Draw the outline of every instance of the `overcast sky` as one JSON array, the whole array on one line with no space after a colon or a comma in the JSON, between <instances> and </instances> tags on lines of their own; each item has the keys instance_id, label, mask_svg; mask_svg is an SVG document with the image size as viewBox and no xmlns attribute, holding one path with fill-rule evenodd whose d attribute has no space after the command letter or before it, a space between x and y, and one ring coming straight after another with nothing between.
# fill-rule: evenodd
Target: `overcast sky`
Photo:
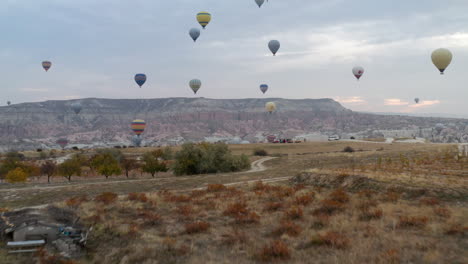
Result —
<instances>
[{"instance_id":1,"label":"overcast sky","mask_svg":"<svg viewBox=\"0 0 468 264\"><path fill-rule=\"evenodd\" d=\"M138 98L193 97L188 85L189 79L198 78L204 82L198 96L213 98L241 98L264 97L258 87L262 83L268 83L270 88L265 97L302 98L334 98L350 109L357 111L468 114L468 0L397 0L387 1L365 0L271 0L259 9L253 0L0 0L0 7L0 90L0 105L11 99L12 103L60 99L69 99L90 97L109 98ZM430 58L431 51L441 47L449 48L455 56L444 77L439 75ZM189 28L199 27L195 17L200 10L212 13L212 20L196 44L188 37ZM282 46L276 57L271 56L266 44L272 39L278 39ZM354 65L362 65L367 70L359 83L354 79L351 70ZM147 73L148 80L141 90L133 81L134 73ZM41 66L43 60L53 61L52 69L46 73ZM415 97L422 98L419 106L412 103Z\"/></svg>"}]
</instances>

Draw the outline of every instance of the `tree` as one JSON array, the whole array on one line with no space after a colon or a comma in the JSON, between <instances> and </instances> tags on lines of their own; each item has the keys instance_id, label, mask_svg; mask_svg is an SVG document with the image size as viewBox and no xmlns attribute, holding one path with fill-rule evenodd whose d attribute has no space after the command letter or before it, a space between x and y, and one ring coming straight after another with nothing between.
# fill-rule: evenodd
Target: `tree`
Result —
<instances>
[{"instance_id":1,"label":"tree","mask_svg":"<svg viewBox=\"0 0 468 264\"><path fill-rule=\"evenodd\" d=\"M40 168L41 172L42 175L46 175L47 177L48 183L50 183L50 177L52 177L57 171L57 166L54 162L50 161L48 161L43 164L42 164Z\"/></svg>"},{"instance_id":2,"label":"tree","mask_svg":"<svg viewBox=\"0 0 468 264\"><path fill-rule=\"evenodd\" d=\"M73 158L65 161L59 165L58 166L58 173L68 179L68 181L72 181L71 180L72 175L79 176L81 175L81 168L82 164L78 158L75 157Z\"/></svg>"},{"instance_id":3,"label":"tree","mask_svg":"<svg viewBox=\"0 0 468 264\"><path fill-rule=\"evenodd\" d=\"M121 166L124 171L127 178L129 177L129 172L138 168L139 166L139 165L135 159L132 159L123 157L123 158L121 161Z\"/></svg>"},{"instance_id":4,"label":"tree","mask_svg":"<svg viewBox=\"0 0 468 264\"><path fill-rule=\"evenodd\" d=\"M27 173L21 168L18 167L13 170L11 170L7 173L6 178L7 182L12 183L17 183L26 182L26 181L28 177Z\"/></svg>"},{"instance_id":5,"label":"tree","mask_svg":"<svg viewBox=\"0 0 468 264\"><path fill-rule=\"evenodd\" d=\"M10 171L16 169L16 168L21 166L21 162L24 158L24 155L21 154L17 152L10 152L6 154L4 159L1 165L0 166L0 179L4 179L8 173Z\"/></svg>"},{"instance_id":6,"label":"tree","mask_svg":"<svg viewBox=\"0 0 468 264\"><path fill-rule=\"evenodd\" d=\"M105 176L107 180L109 176L120 174L121 173L121 169L119 163L119 162L116 157L113 153L109 151L104 151L106 152L101 152L93 156L90 163L91 167L99 173Z\"/></svg>"},{"instance_id":7,"label":"tree","mask_svg":"<svg viewBox=\"0 0 468 264\"><path fill-rule=\"evenodd\" d=\"M143 157L144 165L143 163L142 169L143 171L151 174L154 179L156 173L159 172L165 172L168 170L167 166L165 162L160 160L162 155L162 151L160 150L156 150L156 151L145 153Z\"/></svg>"}]
</instances>

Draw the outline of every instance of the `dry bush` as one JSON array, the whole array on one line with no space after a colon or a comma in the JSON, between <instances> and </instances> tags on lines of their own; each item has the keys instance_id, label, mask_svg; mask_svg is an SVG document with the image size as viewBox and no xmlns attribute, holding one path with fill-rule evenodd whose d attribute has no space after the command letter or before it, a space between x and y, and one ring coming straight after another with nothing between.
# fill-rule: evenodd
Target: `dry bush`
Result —
<instances>
[{"instance_id":1,"label":"dry bush","mask_svg":"<svg viewBox=\"0 0 468 264\"><path fill-rule=\"evenodd\" d=\"M260 217L257 213L253 212L252 212L247 208L247 204L244 202L235 202L237 203L230 204L223 213L223 215L228 216L234 218L236 223L239 224L245 224L258 223L260 219Z\"/></svg>"},{"instance_id":2,"label":"dry bush","mask_svg":"<svg viewBox=\"0 0 468 264\"><path fill-rule=\"evenodd\" d=\"M280 210L282 207L283 209L283 204L279 202L270 202L266 204L264 208L264 211L272 212Z\"/></svg>"},{"instance_id":3,"label":"dry bush","mask_svg":"<svg viewBox=\"0 0 468 264\"><path fill-rule=\"evenodd\" d=\"M381 257L384 261L384 263L395 264L401 263L400 255L398 250L394 249L390 249L388 250L387 250L381 254Z\"/></svg>"},{"instance_id":4,"label":"dry bush","mask_svg":"<svg viewBox=\"0 0 468 264\"><path fill-rule=\"evenodd\" d=\"M248 242L248 238L245 232L240 231L237 229L233 229L232 232L226 233L222 235L222 240L223 244L230 245L232 245L237 243L244 244Z\"/></svg>"},{"instance_id":5,"label":"dry bush","mask_svg":"<svg viewBox=\"0 0 468 264\"><path fill-rule=\"evenodd\" d=\"M276 240L271 243L263 247L263 248L258 255L259 260L264 261L269 261L269 262L277 260L286 260L290 258L290 252L288 246L283 242L279 240Z\"/></svg>"},{"instance_id":6,"label":"dry bush","mask_svg":"<svg viewBox=\"0 0 468 264\"><path fill-rule=\"evenodd\" d=\"M294 206L290 209L284 212L284 218L290 220L295 220L302 219L303 217L303 212L302 208Z\"/></svg>"},{"instance_id":7,"label":"dry bush","mask_svg":"<svg viewBox=\"0 0 468 264\"><path fill-rule=\"evenodd\" d=\"M330 216L326 214L318 214L320 215L316 215L312 222L311 227L311 228L316 229L321 229L325 227L330 221Z\"/></svg>"},{"instance_id":8,"label":"dry bush","mask_svg":"<svg viewBox=\"0 0 468 264\"><path fill-rule=\"evenodd\" d=\"M105 192L95 197L95 201L103 203L107 205L113 203L117 201L118 197L119 196L115 193L111 192Z\"/></svg>"},{"instance_id":9,"label":"dry bush","mask_svg":"<svg viewBox=\"0 0 468 264\"><path fill-rule=\"evenodd\" d=\"M198 222L189 223L185 225L185 233L190 234L194 234L203 232L207 231L210 226L210 224L206 222L202 221L196 221Z\"/></svg>"},{"instance_id":10,"label":"dry bush","mask_svg":"<svg viewBox=\"0 0 468 264\"><path fill-rule=\"evenodd\" d=\"M446 232L447 235L457 235L466 236L468 233L468 226L463 226L459 224L455 224L455 225L450 226Z\"/></svg>"},{"instance_id":11,"label":"dry bush","mask_svg":"<svg viewBox=\"0 0 468 264\"><path fill-rule=\"evenodd\" d=\"M345 249L349 247L350 240L343 234L338 232L332 231L328 231L328 232L324 234L320 234L312 238L310 242L311 245L322 246L327 246L338 249Z\"/></svg>"},{"instance_id":12,"label":"dry bush","mask_svg":"<svg viewBox=\"0 0 468 264\"><path fill-rule=\"evenodd\" d=\"M161 224L162 222L162 218L159 214L149 211L140 209L139 211L138 209L138 217L143 220L143 224L146 226L156 226Z\"/></svg>"},{"instance_id":13,"label":"dry bush","mask_svg":"<svg viewBox=\"0 0 468 264\"><path fill-rule=\"evenodd\" d=\"M368 210L369 209L373 207L376 207L378 205L376 201L374 200L365 200L361 202L357 205L357 208L362 211Z\"/></svg>"},{"instance_id":14,"label":"dry bush","mask_svg":"<svg viewBox=\"0 0 468 264\"><path fill-rule=\"evenodd\" d=\"M309 193L296 197L294 203L297 205L301 205L306 206L312 202L314 198L315 194L315 193L311 192L313 193Z\"/></svg>"},{"instance_id":15,"label":"dry bush","mask_svg":"<svg viewBox=\"0 0 468 264\"><path fill-rule=\"evenodd\" d=\"M326 199L321 201L321 206L313 211L313 215L323 215L323 214L327 215L331 215L335 213L336 212L344 210L346 206L342 203L334 200Z\"/></svg>"},{"instance_id":16,"label":"dry bush","mask_svg":"<svg viewBox=\"0 0 468 264\"><path fill-rule=\"evenodd\" d=\"M385 202L389 202L396 203L400 198L400 194L396 192L392 191L387 191L383 196L381 200Z\"/></svg>"},{"instance_id":17,"label":"dry bush","mask_svg":"<svg viewBox=\"0 0 468 264\"><path fill-rule=\"evenodd\" d=\"M205 196L208 193L204 190L193 190L191 193L191 198L197 198Z\"/></svg>"},{"instance_id":18,"label":"dry bush","mask_svg":"<svg viewBox=\"0 0 468 264\"><path fill-rule=\"evenodd\" d=\"M435 209L433 210L436 215L443 218L450 218L451 216L451 211L449 209L441 207L437 208L433 208Z\"/></svg>"},{"instance_id":19,"label":"dry bush","mask_svg":"<svg viewBox=\"0 0 468 264\"><path fill-rule=\"evenodd\" d=\"M346 203L349 202L350 198L348 194L342 189L340 189L342 188L338 189L329 194L329 199L335 201L342 203Z\"/></svg>"},{"instance_id":20,"label":"dry bush","mask_svg":"<svg viewBox=\"0 0 468 264\"><path fill-rule=\"evenodd\" d=\"M217 192L224 191L228 188L225 185L221 184L209 184L207 187L207 192Z\"/></svg>"},{"instance_id":21,"label":"dry bush","mask_svg":"<svg viewBox=\"0 0 468 264\"><path fill-rule=\"evenodd\" d=\"M176 195L168 194L170 195L166 195L165 200L167 202L184 203L190 202L193 199L189 196L185 195Z\"/></svg>"},{"instance_id":22,"label":"dry bush","mask_svg":"<svg viewBox=\"0 0 468 264\"><path fill-rule=\"evenodd\" d=\"M129 193L127 198L131 201L135 201L144 202L142 203L148 202L148 198L145 193Z\"/></svg>"},{"instance_id":23,"label":"dry bush","mask_svg":"<svg viewBox=\"0 0 468 264\"><path fill-rule=\"evenodd\" d=\"M79 207L82 203L87 202L88 200L87 196L76 196L78 197L73 197L65 201L65 203L68 207L75 208L75 209Z\"/></svg>"},{"instance_id":24,"label":"dry bush","mask_svg":"<svg viewBox=\"0 0 468 264\"><path fill-rule=\"evenodd\" d=\"M280 224L273 232L273 234L277 236L281 236L284 234L286 234L290 236L295 237L299 236L302 230L300 226L290 221L284 221L280 223Z\"/></svg>"},{"instance_id":25,"label":"dry bush","mask_svg":"<svg viewBox=\"0 0 468 264\"><path fill-rule=\"evenodd\" d=\"M399 221L397 225L397 227L402 228L407 228L411 227L420 228L424 228L428 222L429 221L428 217L422 216L415 216L411 217L405 216L400 216Z\"/></svg>"},{"instance_id":26,"label":"dry bush","mask_svg":"<svg viewBox=\"0 0 468 264\"><path fill-rule=\"evenodd\" d=\"M428 197L420 199L420 203L421 205L434 206L439 205L440 203L438 199L430 197Z\"/></svg>"},{"instance_id":27,"label":"dry bush","mask_svg":"<svg viewBox=\"0 0 468 264\"><path fill-rule=\"evenodd\" d=\"M275 197L281 199L289 197L291 197L295 194L296 190L290 187L280 186L275 186L277 187L272 189L275 191Z\"/></svg>"},{"instance_id":28,"label":"dry bush","mask_svg":"<svg viewBox=\"0 0 468 264\"><path fill-rule=\"evenodd\" d=\"M372 190L369 190L365 189L367 190L362 190L358 192L358 197L360 198L364 198L371 199L378 193Z\"/></svg>"},{"instance_id":29,"label":"dry bush","mask_svg":"<svg viewBox=\"0 0 468 264\"><path fill-rule=\"evenodd\" d=\"M189 205L184 205L182 206L178 206L175 211L176 211L176 213L187 218L191 216L193 213L193 206Z\"/></svg>"},{"instance_id":30,"label":"dry bush","mask_svg":"<svg viewBox=\"0 0 468 264\"><path fill-rule=\"evenodd\" d=\"M382 218L383 214L383 213L382 209L368 209L362 211L360 216L359 217L360 220L364 221L368 221Z\"/></svg>"}]
</instances>

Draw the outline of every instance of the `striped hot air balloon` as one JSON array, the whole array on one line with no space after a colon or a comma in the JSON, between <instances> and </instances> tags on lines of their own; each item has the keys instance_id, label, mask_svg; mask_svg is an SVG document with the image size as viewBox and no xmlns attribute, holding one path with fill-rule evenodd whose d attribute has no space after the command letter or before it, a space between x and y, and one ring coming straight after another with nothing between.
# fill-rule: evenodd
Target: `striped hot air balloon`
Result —
<instances>
[{"instance_id":1,"label":"striped hot air balloon","mask_svg":"<svg viewBox=\"0 0 468 264\"><path fill-rule=\"evenodd\" d=\"M211 14L207 12L202 12L204 11L200 12L199 12L196 17L199 23L203 28L204 30L207 25L208 25L211 20Z\"/></svg>"},{"instance_id":2,"label":"striped hot air balloon","mask_svg":"<svg viewBox=\"0 0 468 264\"><path fill-rule=\"evenodd\" d=\"M137 120L133 120L133 122L131 124L131 128L136 135L141 135L144 131L146 127L146 122L144 120L136 119Z\"/></svg>"},{"instance_id":3,"label":"striped hot air balloon","mask_svg":"<svg viewBox=\"0 0 468 264\"><path fill-rule=\"evenodd\" d=\"M190 87L194 93L195 95L199 89L200 89L202 84L200 80L198 79L194 79L190 81L189 84Z\"/></svg>"},{"instance_id":4,"label":"striped hot air balloon","mask_svg":"<svg viewBox=\"0 0 468 264\"><path fill-rule=\"evenodd\" d=\"M51 68L52 64L50 61L43 61L42 64L42 66L46 72Z\"/></svg>"},{"instance_id":5,"label":"striped hot air balloon","mask_svg":"<svg viewBox=\"0 0 468 264\"><path fill-rule=\"evenodd\" d=\"M145 82L146 82L147 78L145 74L139 73L140 74L136 74L134 78L136 83L140 86L140 89Z\"/></svg>"}]
</instances>

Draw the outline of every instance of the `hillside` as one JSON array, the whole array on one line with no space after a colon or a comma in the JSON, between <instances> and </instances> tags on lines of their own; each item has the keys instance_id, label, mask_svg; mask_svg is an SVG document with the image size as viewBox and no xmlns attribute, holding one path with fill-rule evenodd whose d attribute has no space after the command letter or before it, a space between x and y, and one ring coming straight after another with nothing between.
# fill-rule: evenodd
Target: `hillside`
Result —
<instances>
[{"instance_id":1,"label":"hillside","mask_svg":"<svg viewBox=\"0 0 468 264\"><path fill-rule=\"evenodd\" d=\"M19 149L30 149L40 147L56 147L55 142L57 138L64 137L68 138L71 144L83 145L100 144L130 144L132 133L128 125L134 118L146 119L148 126L144 134L144 145L155 145L167 143L180 143L186 141L213 140L222 139L255 142L263 141L266 135L273 134L284 137L300 136L307 139L311 135L319 135L339 134L346 138L351 135L357 138L390 136L399 137L424 137L435 142L468 142L468 119L433 118L391 115L379 115L354 112L345 108L332 99L306 99L300 100L273 98L259 99L222 99L188 98L136 99L90 99L25 103L0 107L0 144L3 150L14 148ZM264 104L269 101L277 102L278 111L270 115L264 111ZM78 101L84 106L82 111L78 116L71 110L71 104ZM445 124L444 128L437 131L433 128L439 123Z\"/></svg>"}]
</instances>

